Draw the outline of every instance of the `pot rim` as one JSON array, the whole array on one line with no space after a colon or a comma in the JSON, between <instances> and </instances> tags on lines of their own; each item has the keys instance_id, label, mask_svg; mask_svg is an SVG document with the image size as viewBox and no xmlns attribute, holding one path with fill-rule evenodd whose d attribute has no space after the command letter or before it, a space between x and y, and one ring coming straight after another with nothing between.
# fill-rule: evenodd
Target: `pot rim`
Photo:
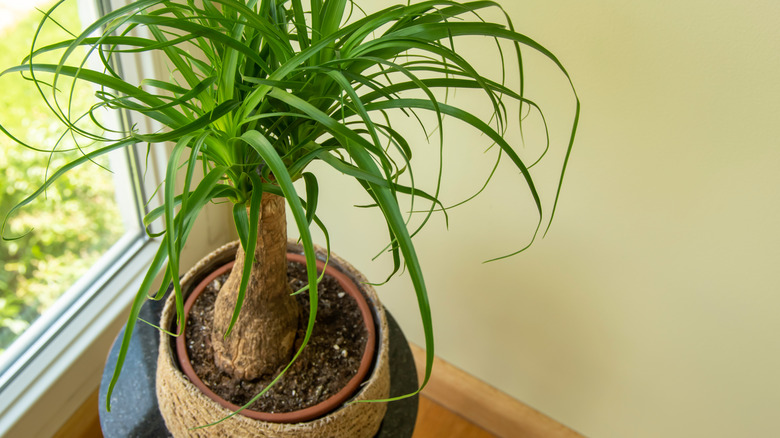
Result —
<instances>
[{"instance_id":1,"label":"pot rim","mask_svg":"<svg viewBox=\"0 0 780 438\"><path fill-rule=\"evenodd\" d=\"M347 276L332 264L326 266L324 261L317 259L317 268L320 273L324 267L326 275L330 276L337 280L346 293L353 297L360 309L367 332L367 341L357 373L347 383L342 389L322 402L297 411L273 413L244 409L218 396L206 386L192 368L187 351L184 330L176 339L176 349L178 357L178 363L184 373L197 388L207 396L225 408L244 416L258 420L279 423L298 423L308 421L325 415L337 409L360 390L361 385L368 376L373 364L376 352L377 336L373 313L366 298L352 279ZM230 261L216 269L202 280L198 284L187 297L184 308L185 319L198 296L204 291L207 285L219 276L227 272L232 268L234 261ZM301 254L287 252L287 260L295 262L305 264L305 257Z\"/></svg>"}]
</instances>

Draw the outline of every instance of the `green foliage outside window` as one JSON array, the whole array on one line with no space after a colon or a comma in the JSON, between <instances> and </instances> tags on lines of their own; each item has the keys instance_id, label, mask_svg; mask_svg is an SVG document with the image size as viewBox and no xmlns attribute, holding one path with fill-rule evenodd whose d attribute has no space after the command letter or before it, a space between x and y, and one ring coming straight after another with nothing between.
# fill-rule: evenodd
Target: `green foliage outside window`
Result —
<instances>
[{"instance_id":1,"label":"green foliage outside window","mask_svg":"<svg viewBox=\"0 0 780 438\"><path fill-rule=\"evenodd\" d=\"M22 210L11 218L7 234L17 236L25 234L22 239L0 243L0 353L4 350L105 252L124 232L115 200L112 174L96 165L78 167L58 180L46 197ZM43 105L35 87L30 87L20 75L4 76L0 82L0 111L3 115L4 127L29 144L48 149L56 148L57 152L49 156L21 147L5 136L0 134L0 216L4 217L10 209L42 184L47 174L80 155L78 150L64 151L75 147L74 143L65 139L57 145L61 135L59 123ZM29 37L36 31L41 14L33 9L11 27L0 30L0 70L18 64L29 52ZM67 3L56 16L66 29L80 29L76 5L75 1ZM72 110L84 113L94 102L94 91L86 90L77 95ZM50 25L40 36L42 43L64 38L65 32ZM107 160L96 163L108 168Z\"/></svg>"}]
</instances>

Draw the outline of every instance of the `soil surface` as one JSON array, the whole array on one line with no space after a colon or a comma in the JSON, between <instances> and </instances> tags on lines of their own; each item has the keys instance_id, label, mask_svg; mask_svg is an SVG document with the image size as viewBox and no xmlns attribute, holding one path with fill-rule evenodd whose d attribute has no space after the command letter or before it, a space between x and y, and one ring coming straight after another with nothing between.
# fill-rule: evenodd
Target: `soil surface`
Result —
<instances>
[{"instance_id":1,"label":"soil surface","mask_svg":"<svg viewBox=\"0 0 780 438\"><path fill-rule=\"evenodd\" d=\"M326 276L318 286L319 299L316 321L312 336L303 352L283 378L249 408L263 412L288 412L313 406L339 391L357 372L366 343L367 334L358 305L341 287L336 279ZM186 331L188 353L194 369L203 382L216 394L241 407L269 384L276 374L263 377L254 381L237 380L223 372L214 365L210 334L214 303L218 290L227 278L227 273L212 282L198 299L189 315ZM288 277L293 292L307 284L305 266L288 261ZM305 292L296 296L301 308L301 315L296 343L296 350L302 342L309 316L309 295Z\"/></svg>"}]
</instances>

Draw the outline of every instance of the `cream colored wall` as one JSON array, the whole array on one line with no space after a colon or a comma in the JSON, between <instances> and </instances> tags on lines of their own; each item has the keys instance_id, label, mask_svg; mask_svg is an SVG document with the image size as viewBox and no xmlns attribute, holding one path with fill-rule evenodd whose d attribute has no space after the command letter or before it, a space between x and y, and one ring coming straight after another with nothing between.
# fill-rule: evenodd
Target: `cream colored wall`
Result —
<instances>
[{"instance_id":1,"label":"cream colored wall","mask_svg":"<svg viewBox=\"0 0 780 438\"><path fill-rule=\"evenodd\" d=\"M531 208L516 191L517 176L503 174L483 197L451 214L449 232L438 218L417 239L434 310L438 355L586 435L604 437L771 436L780 407L780 171L780 35L778 2L728 0L712 2L690 0L653 2L502 0L518 27L559 54L574 78L584 106L581 126L557 216L549 235L529 251L506 261L482 265L481 261L520 246L531 231L519 215ZM387 271L387 259L372 263L367 259L381 248L384 230L373 213L356 209L340 211L356 201L335 199L336 193L356 194L360 190L336 177L323 181L322 216L329 222L335 251L351 260L377 282ZM414 301L406 275L379 289L382 297L414 342L423 343ZM480 156L462 151L478 138L450 129L447 136L455 154L448 157L448 188L472 187L458 175ZM542 81L528 93L565 85L551 70L528 67ZM560 123L569 113L556 108L571 101L554 93L549 114Z\"/></svg>"}]
</instances>

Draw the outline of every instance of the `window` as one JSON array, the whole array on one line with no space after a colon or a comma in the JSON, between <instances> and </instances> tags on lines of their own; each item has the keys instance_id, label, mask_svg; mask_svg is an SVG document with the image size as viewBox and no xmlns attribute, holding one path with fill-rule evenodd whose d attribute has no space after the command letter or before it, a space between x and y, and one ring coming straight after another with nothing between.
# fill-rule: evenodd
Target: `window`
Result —
<instances>
[{"instance_id":1,"label":"window","mask_svg":"<svg viewBox=\"0 0 780 438\"><path fill-rule=\"evenodd\" d=\"M81 403L72 400L82 400L95 389L107 350L123 321L125 310L137 287L136 283L154 252L157 243L146 238L140 220L143 206L149 204L142 194L152 192L161 179L151 170L142 181L138 156L144 157L145 151L129 150L110 154L104 162L83 166L64 177L41 199L26 207L10 219L5 236L25 236L18 240L0 243L0 400L0 436L47 436L46 427L58 427ZM58 142L57 123L42 106L37 90L18 75L1 77L0 120L6 129L33 145L52 145ZM0 134L0 214L4 217L10 208L32 192L44 181L46 173L57 169L68 157L29 151ZM39 9L47 10L56 2L52 0L0 0L0 68L4 69L20 62L29 50L30 39L41 17ZM79 16L85 23L107 5L91 0L67 0L59 10L55 19L68 29L80 29ZM84 112L93 102L93 89L79 94L72 110ZM68 37L63 31L52 26L40 34L41 44ZM51 405L55 411L43 422L30 415L30 408ZM74 147L66 137L58 146L58 151ZM106 124L120 124L117 115L107 115ZM129 57L127 63L142 65Z\"/></svg>"},{"instance_id":2,"label":"window","mask_svg":"<svg viewBox=\"0 0 780 438\"><path fill-rule=\"evenodd\" d=\"M40 199L11 217L6 228L6 236L21 236L19 240L4 242L0 248L0 374L7 371L29 344L57 318L105 268L113 247L125 245L130 237L140 233L129 171L129 163L125 154L117 153L99 163L114 174L94 166L83 166L60 178L47 194L46 199ZM48 148L59 142L58 120L45 106L38 95L37 89L19 75L8 75L0 78L0 109L4 128L35 147ZM25 149L6 136L0 138L0 211L3 215L38 187L51 172L79 155L78 150L52 155ZM29 51L28 38L42 15L31 3L2 0L0 8L13 8L14 15L7 12L0 22L0 65L9 66L20 61ZM77 2L67 2L55 18L68 29L79 28ZM95 102L90 93L81 93L75 103L73 110L79 113L85 112ZM39 37L42 43L65 37L63 30L48 25ZM58 150L73 149L73 143L67 137L58 144ZM40 4L46 9L51 4Z\"/></svg>"},{"instance_id":3,"label":"window","mask_svg":"<svg viewBox=\"0 0 780 438\"><path fill-rule=\"evenodd\" d=\"M104 183L113 187L116 210L112 219L119 228L106 234L108 243L104 242L100 254L71 285L61 288L62 294L34 323L30 323L0 359L0 436L52 436L98 387L106 357L113 341L127 320L128 309L160 244L158 240L145 237L140 220L144 212L159 206L162 196L157 189L163 180L168 149L155 146L148 154L144 146L114 155L106 164L115 174ZM212 205L204 208L191 234L200 238L189 240L180 263L183 271L213 249L235 238L229 205ZM115 68L130 82L139 83L141 78L167 77L171 69L152 56L124 53ZM77 4L82 21L89 23L98 12L119 8L131 0L66 0L66 4ZM0 0L0 27L23 15L16 9L7 14L7 7L28 4L43 8L50 0ZM137 126L142 132L155 132L160 128L147 120L124 120L125 126ZM33 28L18 31L18 37L26 40L20 45L27 46ZM19 59L12 59L11 64L19 63ZM17 37L16 33L2 39Z\"/></svg>"},{"instance_id":4,"label":"window","mask_svg":"<svg viewBox=\"0 0 780 438\"><path fill-rule=\"evenodd\" d=\"M113 175L91 166L84 169L110 176L103 184L113 186L114 196L102 195L104 199L114 198L116 207L111 220L117 227L108 232L99 252L85 268L72 285L61 288L61 296L34 322L22 321L16 329L24 329L12 345L7 348L0 361L0 436L51 436L97 388L103 371L103 364L113 341L126 321L129 306L159 245L159 241L147 238L141 226L141 218L145 211L160 205L162 194L156 191L163 179L168 150L155 146L148 155L145 146L115 154L106 165L112 169ZM192 233L200 238L188 241L181 262L185 270L212 249L235 238L230 210L226 205L207 206L196 223ZM171 70L152 56L126 53L118 61L117 69L131 82L139 83L141 78L154 78L168 75ZM66 0L66 4L77 4L83 22L90 22L98 11L119 8L130 0ZM0 27L13 20L7 19L10 5L17 8L25 4L45 8L49 0L0 0ZM135 125L143 132L153 132L159 129L148 120L124 120L125 126ZM28 46L33 27L2 37L26 39L21 46ZM23 16L15 8L10 14L13 19ZM61 222L57 212L50 221ZM17 64L20 59L11 59L10 64ZM2 112L13 110L0 106ZM44 422L40 412L45 412Z\"/></svg>"}]
</instances>

